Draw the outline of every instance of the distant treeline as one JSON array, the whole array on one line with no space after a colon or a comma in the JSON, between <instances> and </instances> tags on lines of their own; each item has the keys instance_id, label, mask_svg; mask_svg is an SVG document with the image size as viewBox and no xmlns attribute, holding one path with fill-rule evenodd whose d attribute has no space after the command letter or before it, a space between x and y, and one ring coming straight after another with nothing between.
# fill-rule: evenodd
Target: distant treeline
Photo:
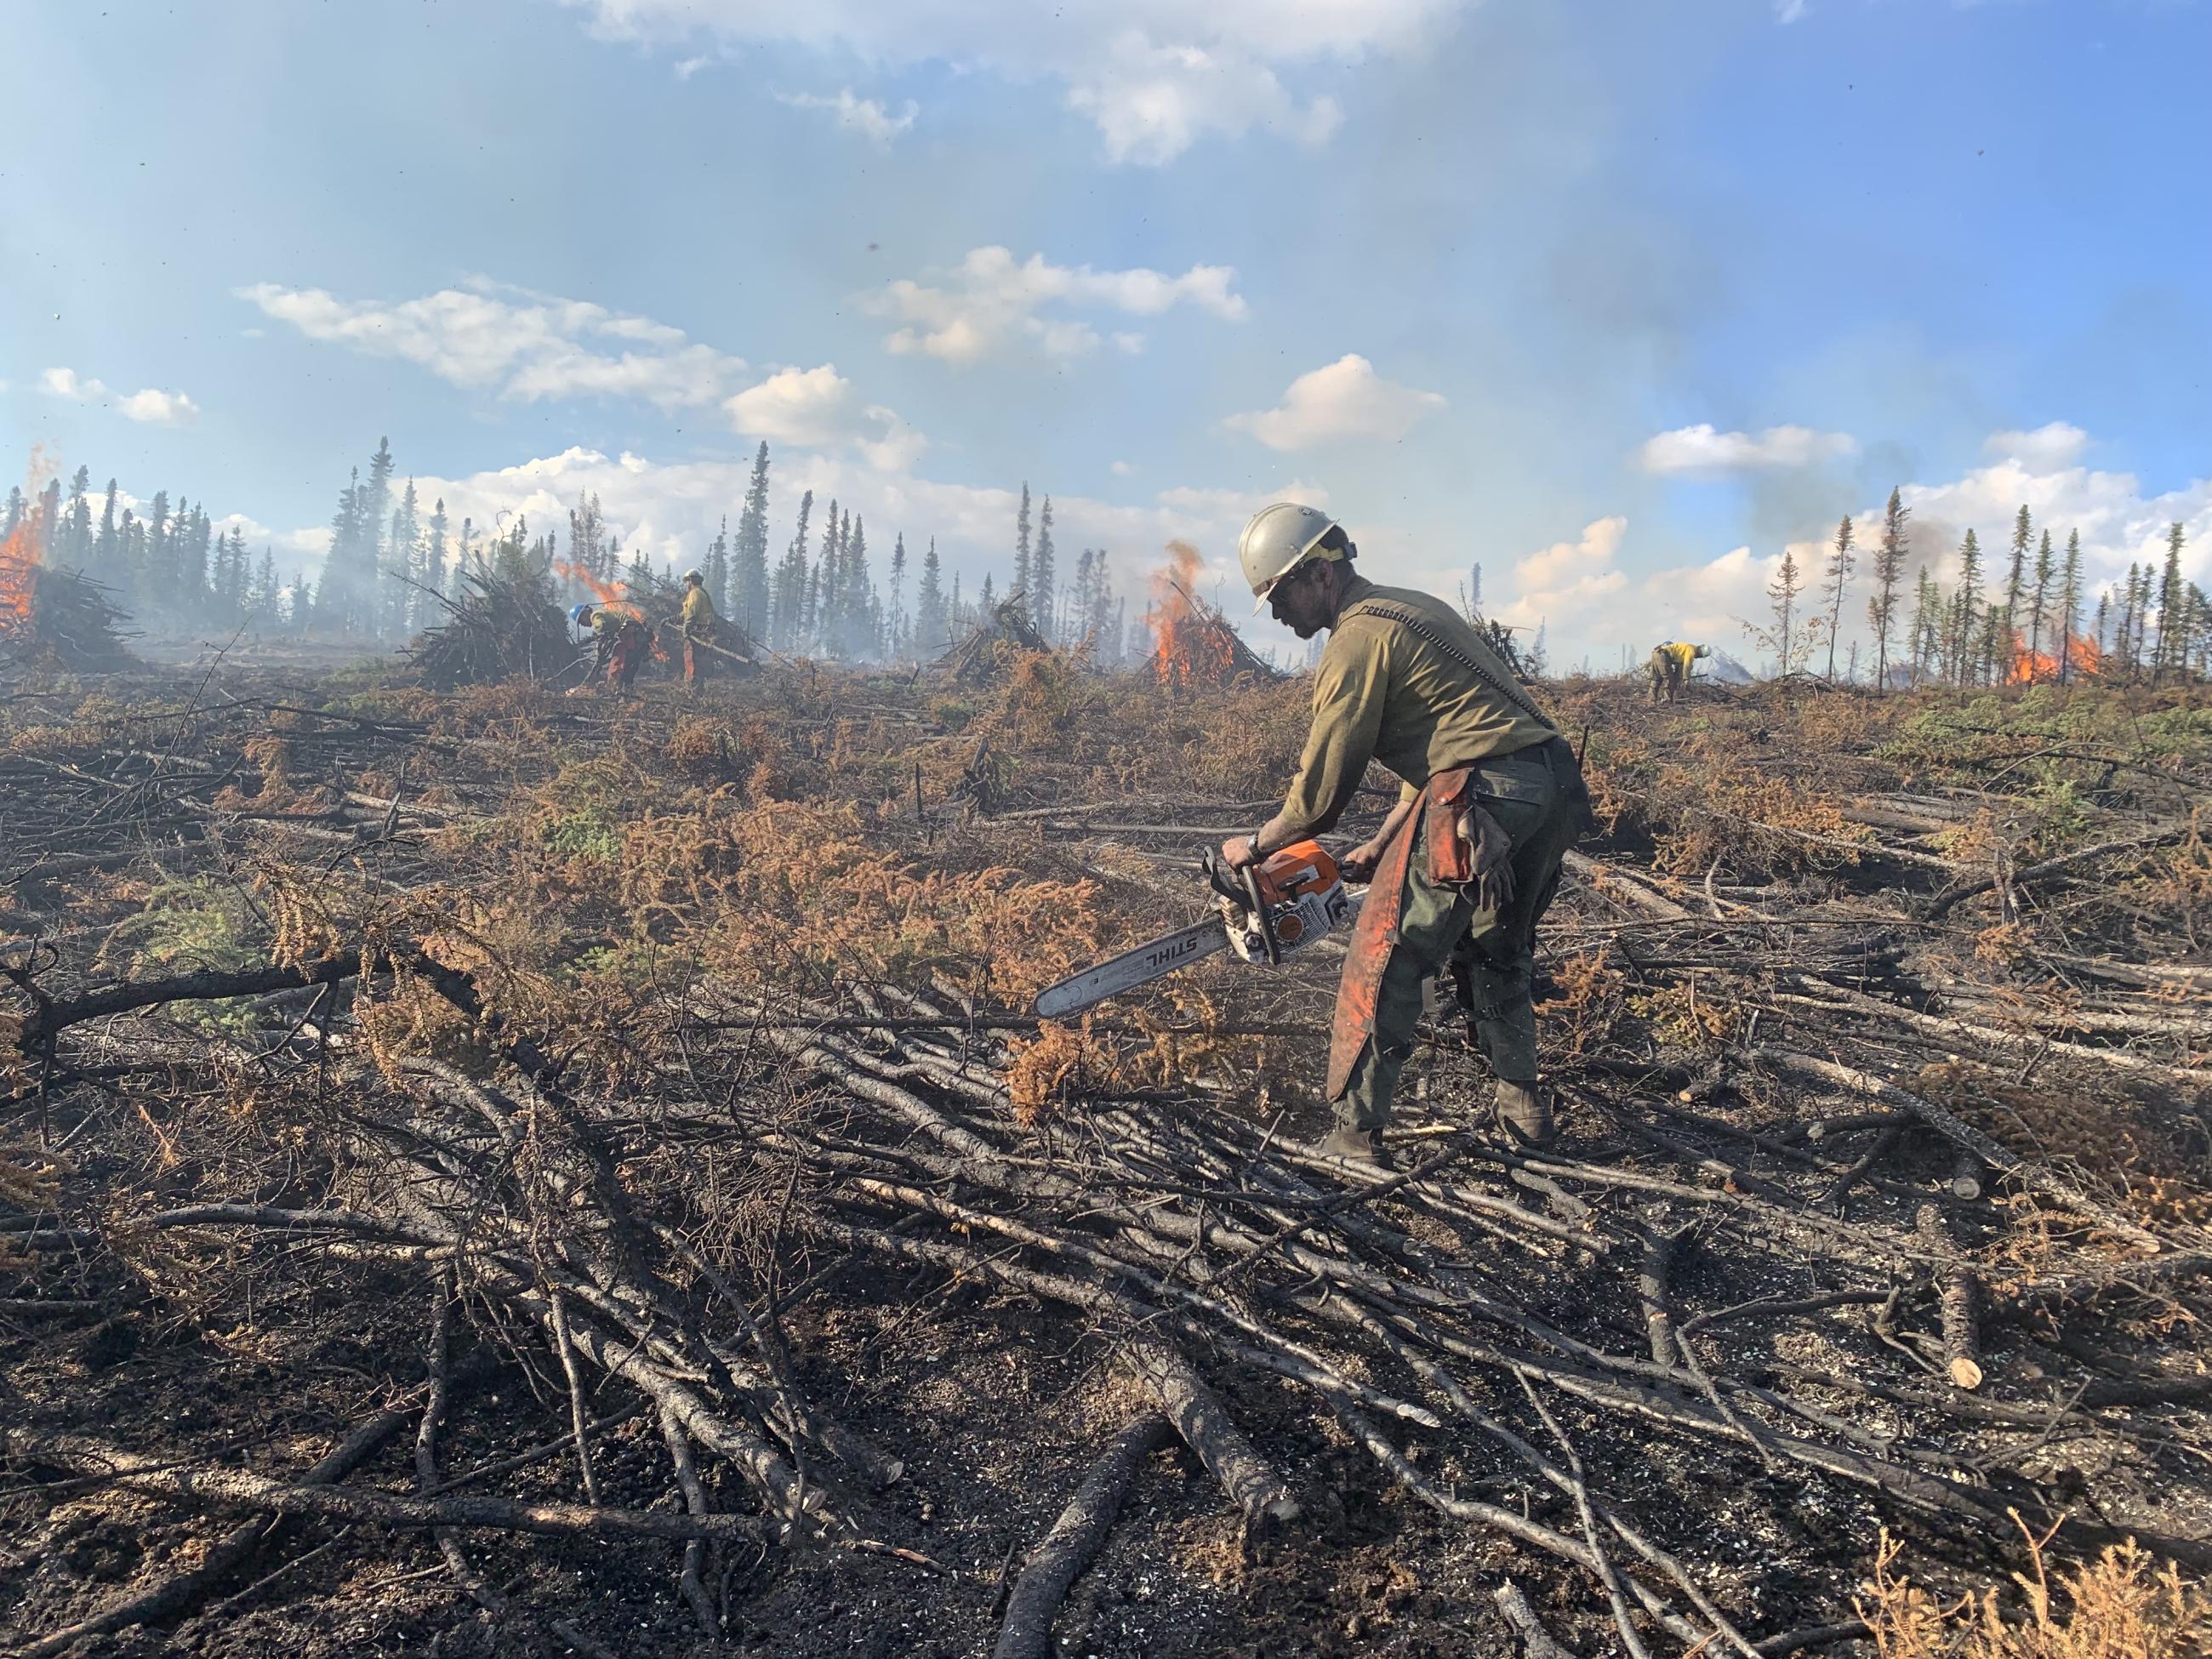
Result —
<instances>
[{"instance_id":1,"label":"distant treeline","mask_svg":"<svg viewBox=\"0 0 2212 1659\"><path fill-rule=\"evenodd\" d=\"M317 579L279 568L270 546L253 552L240 530L216 534L204 506L162 491L140 505L121 505L115 479L96 497L88 467L49 483L34 501L12 489L1 534L13 535L28 517L46 561L73 567L112 586L143 624L229 631L243 625L384 643L401 641L438 621L470 571L549 574L572 599L592 597L574 570L604 583L626 583L647 573L644 550L625 553L593 495L580 495L563 526L532 527L521 516L487 530L465 516L455 526L441 498L425 507L411 478L394 489L396 461L383 439L363 471L356 467L339 495L328 552ZM975 591L942 565L933 535L915 568L901 531L877 580L862 515L833 500L819 508L811 489L800 495L790 538L770 562L770 451L761 443L737 513L695 559L721 613L781 653L853 661L910 661L934 657L992 617L1003 599L1019 592L1033 626L1055 645L1089 647L1096 660L1112 665L1150 650L1146 623L1115 590L1107 550L1085 548L1063 574L1049 495L1035 504L1024 483L1013 531L1014 581L1002 595L988 574Z\"/></svg>"}]
</instances>

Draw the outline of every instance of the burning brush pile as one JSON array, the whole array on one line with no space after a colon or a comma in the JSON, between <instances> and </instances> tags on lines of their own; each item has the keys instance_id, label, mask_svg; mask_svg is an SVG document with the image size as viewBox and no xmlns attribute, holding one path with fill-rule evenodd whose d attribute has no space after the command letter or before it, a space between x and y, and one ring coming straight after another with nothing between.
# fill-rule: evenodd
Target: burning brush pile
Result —
<instances>
[{"instance_id":1,"label":"burning brush pile","mask_svg":"<svg viewBox=\"0 0 2212 1659\"><path fill-rule=\"evenodd\" d=\"M1224 616L1195 595L1194 583L1202 564L1201 555L1187 542L1169 543L1170 563L1152 575L1152 604L1145 618L1154 639L1153 669L1160 684L1170 690L1229 686L1241 680L1267 681L1280 678L1274 669L1249 649Z\"/></svg>"},{"instance_id":2,"label":"burning brush pile","mask_svg":"<svg viewBox=\"0 0 2212 1659\"><path fill-rule=\"evenodd\" d=\"M64 672L103 672L127 667L134 661L122 642L128 616L114 601L111 589L73 569L44 564L40 552L43 538L39 516L27 516L0 547L0 656L22 667Z\"/></svg>"}]
</instances>

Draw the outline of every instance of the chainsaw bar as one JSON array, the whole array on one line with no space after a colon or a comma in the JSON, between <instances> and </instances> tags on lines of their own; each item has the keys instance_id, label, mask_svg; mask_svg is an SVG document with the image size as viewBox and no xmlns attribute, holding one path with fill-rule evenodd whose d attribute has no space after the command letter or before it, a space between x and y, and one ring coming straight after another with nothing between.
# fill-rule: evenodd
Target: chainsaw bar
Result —
<instances>
[{"instance_id":1,"label":"chainsaw bar","mask_svg":"<svg viewBox=\"0 0 2212 1659\"><path fill-rule=\"evenodd\" d=\"M1230 941L1224 921L1217 915L1152 940L1045 988L1036 1000L1036 1013L1045 1018L1056 1018L1085 1010L1104 1000L1176 970L1191 963L1229 947Z\"/></svg>"}]
</instances>

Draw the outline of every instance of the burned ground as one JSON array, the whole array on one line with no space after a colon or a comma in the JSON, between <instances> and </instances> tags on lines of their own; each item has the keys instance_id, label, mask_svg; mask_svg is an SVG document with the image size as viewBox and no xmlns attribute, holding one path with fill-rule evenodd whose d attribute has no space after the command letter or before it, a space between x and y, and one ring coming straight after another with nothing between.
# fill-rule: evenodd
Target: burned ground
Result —
<instances>
[{"instance_id":1,"label":"burned ground","mask_svg":"<svg viewBox=\"0 0 2212 1659\"><path fill-rule=\"evenodd\" d=\"M1543 1035L1566 1131L1555 1153L1519 1157L1481 1128L1482 1069L1440 1012L1395 1126L1406 1181L1375 1188L1309 1159L1335 954L1270 975L1221 957L1060 1029L1023 1015L1040 984L1196 914L1195 848L1265 815L1304 735L1299 685L1167 692L1035 655L979 686L800 668L629 704L263 670L18 684L2 706L6 1007L0 1588L20 1651L170 1584L181 1589L82 1651L988 1653L1030 1552L1122 1429L1164 1411L1182 1433L1141 1462L1103 1551L1051 1626L1062 1651L1111 1654L1522 1651L1495 1594L1508 1579L1571 1650L1776 1651L1878 1632L1886 1653L1929 1651L1905 1577L1949 1596L2032 1574L2031 1536L2061 1574L2132 1538L2195 1580L2212 1551L2204 1336L2212 863L2195 815L2212 773L2212 712L2182 693L2052 686L1972 699L1750 690L1654 712L1619 684L1549 687L1603 817L1545 929ZM365 1424L383 1435L326 1484L302 1475ZM2205 1607L2179 1588L2170 1648L2204 1640Z\"/></svg>"}]
</instances>

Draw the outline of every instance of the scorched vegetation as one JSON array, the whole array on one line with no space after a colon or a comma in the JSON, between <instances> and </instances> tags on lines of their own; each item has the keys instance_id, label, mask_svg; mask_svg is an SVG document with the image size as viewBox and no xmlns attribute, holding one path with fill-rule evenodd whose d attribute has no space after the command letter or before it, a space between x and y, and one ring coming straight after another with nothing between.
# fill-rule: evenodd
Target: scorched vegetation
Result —
<instances>
[{"instance_id":1,"label":"scorched vegetation","mask_svg":"<svg viewBox=\"0 0 2212 1659\"><path fill-rule=\"evenodd\" d=\"M2212 709L2179 687L2048 684L1886 696L1759 687L1658 710L1618 682L1549 687L1601 811L1543 937L1543 1034L1566 1130L1556 1154L1518 1156L1480 1127L1486 1085L1445 1001L1407 1078L1395 1178L1368 1182L1310 1158L1334 962L1325 946L1277 975L1220 957L1062 1028L1027 1016L1040 985L1198 913L1197 848L1267 816L1304 737L1303 688L1254 673L1105 675L1006 641L923 678L782 665L688 699L580 700L425 661L416 678L147 677L20 684L1 704L0 1190L6 1438L0 1577L15 1651L1043 1654L1553 1651L2182 1656L2207 1640L2209 1218Z\"/></svg>"}]
</instances>

